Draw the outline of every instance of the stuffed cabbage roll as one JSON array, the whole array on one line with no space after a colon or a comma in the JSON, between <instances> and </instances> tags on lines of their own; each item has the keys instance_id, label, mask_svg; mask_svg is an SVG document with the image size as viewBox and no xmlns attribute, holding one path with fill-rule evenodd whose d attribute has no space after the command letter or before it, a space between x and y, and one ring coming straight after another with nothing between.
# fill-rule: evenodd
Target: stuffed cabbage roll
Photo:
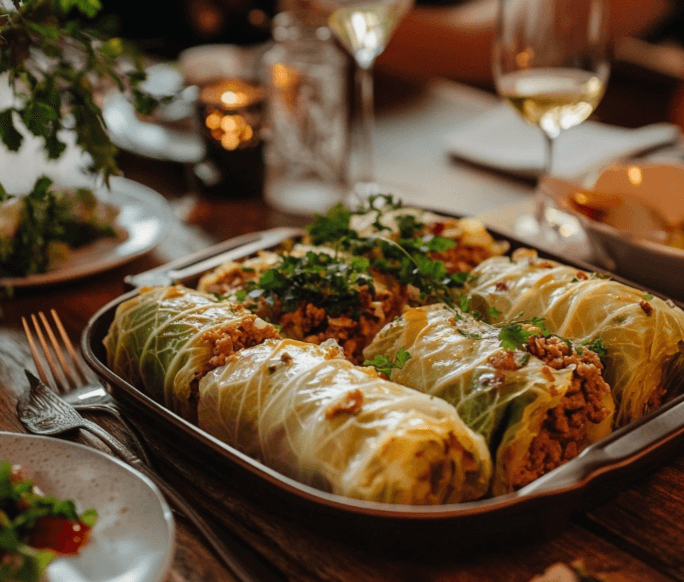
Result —
<instances>
[{"instance_id":1,"label":"stuffed cabbage roll","mask_svg":"<svg viewBox=\"0 0 684 582\"><path fill-rule=\"evenodd\" d=\"M362 351L384 324L400 314L408 301L406 288L393 278L372 270L368 259L337 252L331 248L296 245L289 251L281 254L266 252L249 259L227 263L202 277L198 285L201 290L221 295L231 302L242 304L259 316L280 326L282 336L310 343L320 344L328 339L334 339L342 346L348 359L357 365L363 361Z\"/></svg>"},{"instance_id":2,"label":"stuffed cabbage roll","mask_svg":"<svg viewBox=\"0 0 684 582\"><path fill-rule=\"evenodd\" d=\"M192 420L197 380L209 370L224 363L226 357L240 349L254 345L268 338L278 337L277 329L242 307L219 301L211 295L179 286L142 288L138 295L117 306L114 319L104 340L109 368L128 382L144 390L153 398L187 419Z\"/></svg>"},{"instance_id":3,"label":"stuffed cabbage roll","mask_svg":"<svg viewBox=\"0 0 684 582\"><path fill-rule=\"evenodd\" d=\"M402 348L411 356L401 367L390 368L393 381L441 398L455 406L459 415L468 426L484 436L495 459L492 493L496 495L516 490L576 455L587 445L610 432L614 407L609 387L601 376L600 358L588 349L575 349L567 342L556 337L542 337L540 329L519 324L515 329L526 342L522 349L504 349L499 338L501 330L454 309L438 304L411 309L383 329L364 352L369 360L380 355L394 361Z\"/></svg>"},{"instance_id":4,"label":"stuffed cabbage roll","mask_svg":"<svg viewBox=\"0 0 684 582\"><path fill-rule=\"evenodd\" d=\"M616 424L622 426L657 408L664 401L682 392L684 388L684 312L672 302L663 300L599 274L585 272L550 260L540 259L534 251L519 249L511 258L490 258L472 271L472 282L468 290L472 297L472 306L486 314L492 306L501 321L523 312L525 317L535 316L544 318L546 327L552 332L588 343L601 342L605 348L605 378L612 388L617 407Z\"/></svg>"},{"instance_id":5,"label":"stuffed cabbage roll","mask_svg":"<svg viewBox=\"0 0 684 582\"><path fill-rule=\"evenodd\" d=\"M285 475L312 486L356 499L401 504L436 504L458 502L479 498L487 492L491 475L491 459L483 438L465 426L453 407L440 400L380 378L374 369L355 366L345 359L339 346L331 340L320 346L291 340L268 340L260 345L237 352L224 365L209 372L199 383L198 426L222 441L235 447Z\"/></svg>"}]
</instances>

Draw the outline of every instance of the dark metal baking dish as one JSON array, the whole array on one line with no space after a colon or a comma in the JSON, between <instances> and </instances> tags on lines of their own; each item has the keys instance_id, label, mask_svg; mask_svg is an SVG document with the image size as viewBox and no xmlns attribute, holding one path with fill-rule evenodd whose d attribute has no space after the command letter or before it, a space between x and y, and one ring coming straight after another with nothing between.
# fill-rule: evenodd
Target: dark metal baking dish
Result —
<instances>
[{"instance_id":1,"label":"dark metal baking dish","mask_svg":"<svg viewBox=\"0 0 684 582\"><path fill-rule=\"evenodd\" d=\"M218 440L171 412L119 377L107 368L103 341L118 305L137 294L139 286L174 283L193 284L202 273L227 260L247 256L259 249L270 248L286 238L301 233L296 229L274 229L236 238L189 257L127 279L133 289L103 307L91 319L82 336L81 345L86 361L109 386L112 393L134 424L149 426L159 438L184 445L177 450L185 461L203 470L227 474L244 485L243 489L274 511L284 510L329 534L332 530L347 540L376 547L382 544L399 551L453 549L456 541L460 549L492 543L503 538L510 540L511 534L557 532L571 514L598 503L646 465L657 463L684 439L684 395L641 419L615 432L584 450L582 454L519 491L504 496L459 504L433 506L403 506L359 501L324 492L302 484L280 474ZM540 250L538 255L590 271L600 270L591 265L566 259ZM512 249L531 246L491 229L494 238L508 240ZM633 286L642 287L616 276L618 280Z\"/></svg>"}]
</instances>

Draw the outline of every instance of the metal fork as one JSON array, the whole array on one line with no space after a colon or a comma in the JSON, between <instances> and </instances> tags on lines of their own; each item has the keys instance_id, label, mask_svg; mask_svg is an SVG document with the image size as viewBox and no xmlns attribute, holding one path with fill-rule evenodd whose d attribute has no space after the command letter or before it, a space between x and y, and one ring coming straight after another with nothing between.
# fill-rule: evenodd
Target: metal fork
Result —
<instances>
[{"instance_id":1,"label":"metal fork","mask_svg":"<svg viewBox=\"0 0 684 582\"><path fill-rule=\"evenodd\" d=\"M252 549L230 549L245 544L237 537L231 540L230 547L224 540L219 538L202 516L168 483L121 443L97 424L84 418L69 404L63 400L34 375L26 369L31 389L22 395L17 404L17 412L21 421L28 430L34 434L54 436L78 429L88 430L108 445L114 454L149 478L169 500L170 504L193 523L222 560L225 565L240 582L270 581L280 582L285 579L280 572L270 570L271 566L251 558L248 565L244 554ZM223 538L228 537L228 532L223 532Z\"/></svg>"},{"instance_id":2,"label":"metal fork","mask_svg":"<svg viewBox=\"0 0 684 582\"><path fill-rule=\"evenodd\" d=\"M113 416L127 429L126 433L144 461L150 466L150 459L132 427L126 422L111 395L93 376L75 349L55 309L50 311L63 345L61 346L47 318L43 312L29 316L51 374L47 373L26 317L22 317L22 322L36 368L43 383L50 387L64 400L78 410L97 411L105 412ZM48 345L45 335L49 339L52 349ZM59 363L59 368L55 362L55 358Z\"/></svg>"}]
</instances>

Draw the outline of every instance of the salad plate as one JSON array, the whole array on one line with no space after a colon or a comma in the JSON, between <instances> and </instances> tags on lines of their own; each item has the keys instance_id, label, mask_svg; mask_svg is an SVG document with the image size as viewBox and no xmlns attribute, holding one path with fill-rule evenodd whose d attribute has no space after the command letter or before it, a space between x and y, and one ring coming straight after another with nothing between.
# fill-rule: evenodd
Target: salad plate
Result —
<instances>
[{"instance_id":1,"label":"salad plate","mask_svg":"<svg viewBox=\"0 0 684 582\"><path fill-rule=\"evenodd\" d=\"M86 545L75 556L59 556L47 567L47 579L51 582L112 582L122 580L129 582L161 582L172 562L175 536L175 527L171 511L155 485L144 476L115 458L80 444L47 437L5 432L0 432L0 448L2 458L6 458L14 465L20 465L30 480L46 495L73 500L79 510L95 509L99 516Z\"/></svg>"},{"instance_id":2,"label":"salad plate","mask_svg":"<svg viewBox=\"0 0 684 582\"><path fill-rule=\"evenodd\" d=\"M20 277L10 277L0 278L0 286L11 287L28 287L62 282L94 274L111 269L134 259L151 250L159 244L167 234L173 218L172 210L164 197L150 188L132 180L121 177L112 177L110 181L111 189L102 188L96 192L102 199L118 208L118 215L115 223L116 237L101 239L93 243L71 251L68 257L53 270L47 272Z\"/></svg>"}]
</instances>

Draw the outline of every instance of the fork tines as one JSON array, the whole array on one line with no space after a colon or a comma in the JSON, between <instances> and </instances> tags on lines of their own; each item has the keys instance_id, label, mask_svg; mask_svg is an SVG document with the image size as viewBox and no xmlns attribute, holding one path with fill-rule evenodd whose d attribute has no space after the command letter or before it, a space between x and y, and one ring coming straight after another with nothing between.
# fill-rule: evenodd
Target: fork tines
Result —
<instances>
[{"instance_id":1,"label":"fork tines","mask_svg":"<svg viewBox=\"0 0 684 582\"><path fill-rule=\"evenodd\" d=\"M43 354L42 358L27 319L22 316L22 321L34 362L41 380L55 390L65 392L78 387L89 380L85 366L69 338L64 327L55 310L50 310L56 328L62 341L61 346L44 312L31 314L30 318ZM68 353L73 366L68 363L64 356L65 349ZM51 378L47 373L43 362L44 358L51 372ZM55 361L59 362L59 368ZM46 339L46 334L50 344Z\"/></svg>"}]
</instances>

